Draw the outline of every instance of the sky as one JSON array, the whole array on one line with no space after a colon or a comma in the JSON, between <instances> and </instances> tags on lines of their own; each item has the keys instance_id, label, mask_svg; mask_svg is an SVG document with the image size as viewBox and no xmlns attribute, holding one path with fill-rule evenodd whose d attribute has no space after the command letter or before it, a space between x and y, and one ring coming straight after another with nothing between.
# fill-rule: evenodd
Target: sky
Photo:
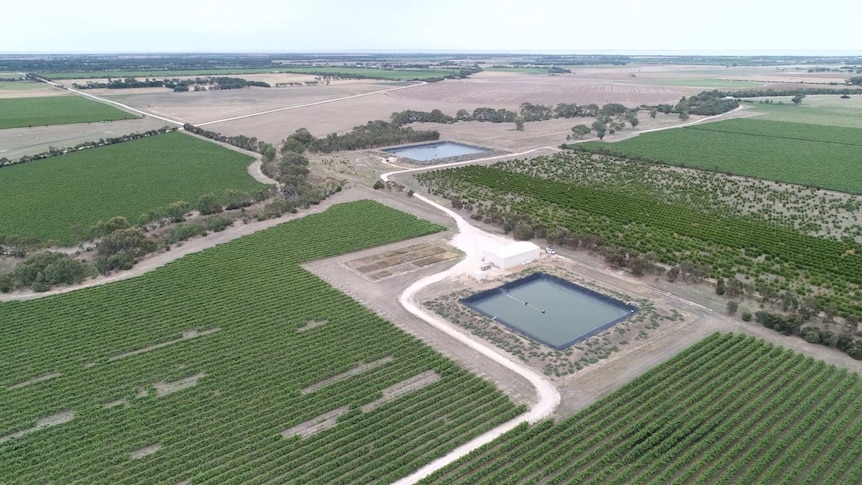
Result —
<instances>
[{"instance_id":1,"label":"sky","mask_svg":"<svg viewBox=\"0 0 862 485\"><path fill-rule=\"evenodd\" d=\"M144 2L42 0L5 2L0 13L0 52L296 52L419 51L528 52L684 51L691 53L812 53L862 54L862 36L857 35L862 2L855 0L833 0L820 7L807 3L803 11L790 2L755 0L607 0L603 1L563 0L235 0L152 0Z\"/></svg>"}]
</instances>

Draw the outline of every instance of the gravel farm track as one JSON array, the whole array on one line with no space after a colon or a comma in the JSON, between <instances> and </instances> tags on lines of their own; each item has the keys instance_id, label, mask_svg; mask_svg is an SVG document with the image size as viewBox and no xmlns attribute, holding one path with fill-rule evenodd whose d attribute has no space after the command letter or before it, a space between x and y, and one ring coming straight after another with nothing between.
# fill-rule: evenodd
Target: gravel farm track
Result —
<instances>
[{"instance_id":1,"label":"gravel farm track","mask_svg":"<svg viewBox=\"0 0 862 485\"><path fill-rule=\"evenodd\" d=\"M730 331L747 333L826 361L831 364L862 373L862 364L836 351L808 343L801 339L784 337L770 330L725 316L714 309L696 302L689 290L669 292L632 277L618 275L600 266L575 260L587 276L599 280L611 287L621 284L645 286L658 297L675 300L696 317L676 334L669 332L647 343L585 370L580 378L588 389L563 393L562 405L568 409L566 415L578 411L709 334L716 331ZM444 271L424 277L412 283L399 294L398 302L408 311L439 331L453 337L487 359L516 373L528 380L535 388L538 400L532 404L528 412L478 437L395 483L402 484L415 483L503 434L523 422L535 422L552 416L561 402L561 392L549 379L526 367L501 351L458 329L452 324L423 310L414 301L414 297L421 289L450 277L471 272L479 267L483 249L510 243L509 239L486 231L467 222L462 216L417 192L415 198L454 220L457 230L451 240L451 244L465 253L463 260ZM23 292L0 296L0 301L27 300L136 277L184 256L306 215L323 211L335 204L368 197L368 190L346 190L299 214L291 214L266 221L235 225L222 232L187 241L180 247L144 259L131 270L112 275L93 278L80 285L62 288L43 293ZM381 179L386 181L395 176L440 168L492 162L498 159L519 157L558 150L552 147L543 146L516 153L434 166L397 170L382 174ZM182 122L158 116L89 94L66 88L70 92L181 126ZM732 112L652 131L675 128L739 115L740 108ZM260 172L260 161L258 157L249 168L249 173L261 182L274 183ZM638 135L639 133L608 137L608 141ZM325 103L356 97L332 99ZM392 88L404 89L422 84ZM301 107L294 106L278 109L287 110ZM248 114L238 118L246 118L257 114Z\"/></svg>"}]
</instances>

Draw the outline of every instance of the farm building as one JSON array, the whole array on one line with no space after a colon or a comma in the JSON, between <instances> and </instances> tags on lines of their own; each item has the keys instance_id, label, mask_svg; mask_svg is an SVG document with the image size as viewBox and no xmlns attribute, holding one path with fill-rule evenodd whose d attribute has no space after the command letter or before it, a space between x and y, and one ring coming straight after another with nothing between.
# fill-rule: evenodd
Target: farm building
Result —
<instances>
[{"instance_id":1,"label":"farm building","mask_svg":"<svg viewBox=\"0 0 862 485\"><path fill-rule=\"evenodd\" d=\"M485 260L501 269L508 269L538 259L541 253L541 249L536 244L526 241L521 241L493 250L489 250L485 252Z\"/></svg>"}]
</instances>

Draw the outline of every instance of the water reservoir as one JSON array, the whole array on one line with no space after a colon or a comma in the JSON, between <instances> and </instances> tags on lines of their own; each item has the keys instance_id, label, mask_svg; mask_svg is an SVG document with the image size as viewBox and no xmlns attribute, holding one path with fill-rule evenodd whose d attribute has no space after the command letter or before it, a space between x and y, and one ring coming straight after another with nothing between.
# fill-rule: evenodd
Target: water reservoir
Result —
<instances>
[{"instance_id":1,"label":"water reservoir","mask_svg":"<svg viewBox=\"0 0 862 485\"><path fill-rule=\"evenodd\" d=\"M442 142L438 142L382 149L383 152L390 153L400 157L407 158L418 161L426 162L440 159L471 155L488 151L487 149L459 143L446 141Z\"/></svg>"},{"instance_id":2,"label":"water reservoir","mask_svg":"<svg viewBox=\"0 0 862 485\"><path fill-rule=\"evenodd\" d=\"M554 276L542 273L536 273L529 276L460 300L463 304L527 337L557 349L563 349L599 333L636 313L638 308Z\"/></svg>"}]
</instances>

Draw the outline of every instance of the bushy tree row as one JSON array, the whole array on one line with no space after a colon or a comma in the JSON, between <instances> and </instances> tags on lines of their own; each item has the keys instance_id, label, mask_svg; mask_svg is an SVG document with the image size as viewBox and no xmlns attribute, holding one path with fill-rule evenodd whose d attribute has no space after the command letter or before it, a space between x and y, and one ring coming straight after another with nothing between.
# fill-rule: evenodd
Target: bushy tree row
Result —
<instances>
[{"instance_id":1,"label":"bushy tree row","mask_svg":"<svg viewBox=\"0 0 862 485\"><path fill-rule=\"evenodd\" d=\"M297 144L302 146L304 151L323 153L328 153L336 151L364 149L390 145L438 140L440 136L439 132L430 130L416 130L389 122L377 120L353 128L350 132L342 134L330 134L325 137L317 138L310 134L307 130L301 129L289 136L285 143L293 146ZM294 148L288 151L296 151Z\"/></svg>"}]
</instances>

